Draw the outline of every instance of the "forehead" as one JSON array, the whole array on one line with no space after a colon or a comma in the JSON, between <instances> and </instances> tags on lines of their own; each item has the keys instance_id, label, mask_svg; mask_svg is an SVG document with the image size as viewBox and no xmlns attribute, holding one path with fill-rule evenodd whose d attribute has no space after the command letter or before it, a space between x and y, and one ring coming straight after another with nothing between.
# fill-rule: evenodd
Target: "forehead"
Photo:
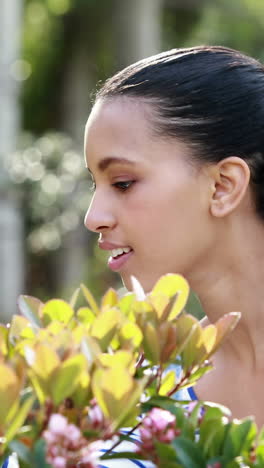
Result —
<instances>
[{"instance_id":1,"label":"forehead","mask_svg":"<svg viewBox=\"0 0 264 468\"><path fill-rule=\"evenodd\" d=\"M147 163L155 166L166 163L175 165L176 161L181 161L185 164L190 158L190 150L187 145L175 138L164 138L159 136L153 131L152 120L154 109L152 104L147 102L142 98L119 97L99 99L95 104L87 121L85 135L85 149L87 165L93 171L100 160L107 157L129 158L133 162Z\"/></svg>"},{"instance_id":2,"label":"forehead","mask_svg":"<svg viewBox=\"0 0 264 468\"><path fill-rule=\"evenodd\" d=\"M150 105L138 98L117 97L115 98L99 99L95 104L91 112L86 125L85 136L85 143L91 146L95 138L97 144L104 138L113 143L123 144L126 146L134 145L139 141L146 140L151 134L151 128L148 116L150 112Z\"/></svg>"}]
</instances>

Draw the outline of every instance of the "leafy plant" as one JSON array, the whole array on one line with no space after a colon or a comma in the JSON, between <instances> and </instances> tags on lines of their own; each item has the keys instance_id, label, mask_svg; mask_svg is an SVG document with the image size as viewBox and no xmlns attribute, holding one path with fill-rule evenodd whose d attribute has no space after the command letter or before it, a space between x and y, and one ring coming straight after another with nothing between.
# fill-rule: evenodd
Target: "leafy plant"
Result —
<instances>
[{"instance_id":1,"label":"leafy plant","mask_svg":"<svg viewBox=\"0 0 264 468\"><path fill-rule=\"evenodd\" d=\"M0 326L0 406L0 462L15 450L22 467L56 466L75 467L96 467L99 463L99 448L106 444L107 452L100 458L136 458L150 460L159 467L174 468L264 466L264 436L262 431L258 436L256 425L252 419L233 420L229 411L218 405L200 402L187 404L172 397L179 390L194 385L211 367L210 359L225 337L235 326L239 318L238 312L225 315L215 324L202 328L198 320L185 311L190 286L182 276L169 274L160 279L149 294L145 294L137 280L133 279L134 291L119 298L115 290L109 289L98 304L89 290L82 284L68 303L58 298L44 303L34 297L22 296L17 300L21 314L14 316L9 326ZM122 443L124 439L133 441L136 429L141 439L133 453L122 453ZM82 294L84 302L82 307L76 306ZM119 454L110 450L120 445ZM132 428L125 434L121 429L125 427Z\"/></svg>"}]
</instances>

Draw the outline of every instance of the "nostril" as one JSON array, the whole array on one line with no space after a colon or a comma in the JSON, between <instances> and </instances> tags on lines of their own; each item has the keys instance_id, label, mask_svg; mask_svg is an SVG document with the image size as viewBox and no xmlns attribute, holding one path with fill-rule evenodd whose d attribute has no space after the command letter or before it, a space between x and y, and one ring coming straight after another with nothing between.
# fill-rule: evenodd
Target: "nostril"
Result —
<instances>
[{"instance_id":1,"label":"nostril","mask_svg":"<svg viewBox=\"0 0 264 468\"><path fill-rule=\"evenodd\" d=\"M98 226L96 229L96 231L100 233L101 232L106 230L109 229L109 226Z\"/></svg>"}]
</instances>

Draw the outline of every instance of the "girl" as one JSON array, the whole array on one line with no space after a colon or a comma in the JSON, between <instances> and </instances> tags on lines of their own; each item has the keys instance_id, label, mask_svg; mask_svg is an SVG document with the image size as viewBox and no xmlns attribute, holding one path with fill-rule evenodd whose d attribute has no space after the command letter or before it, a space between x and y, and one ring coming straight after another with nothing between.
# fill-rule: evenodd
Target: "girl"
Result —
<instances>
[{"instance_id":1,"label":"girl","mask_svg":"<svg viewBox=\"0 0 264 468\"><path fill-rule=\"evenodd\" d=\"M262 359L264 347L264 241L264 68L258 61L229 48L200 46L188 49L176 49L145 59L126 68L108 80L99 92L86 126L85 143L87 166L94 180L95 190L92 202L85 219L86 227L99 235L99 247L109 251L108 267L120 274L126 287L131 288L131 275L136 276L147 292L160 276L169 272L183 274L199 296L209 322L214 322L225 313L232 311L242 311L242 317L236 329L214 357L214 370L198 383L196 390L198 398L224 404L231 409L234 417L240 418L254 414L259 425L264 425L264 411L262 411L264 376Z\"/></svg>"}]
</instances>

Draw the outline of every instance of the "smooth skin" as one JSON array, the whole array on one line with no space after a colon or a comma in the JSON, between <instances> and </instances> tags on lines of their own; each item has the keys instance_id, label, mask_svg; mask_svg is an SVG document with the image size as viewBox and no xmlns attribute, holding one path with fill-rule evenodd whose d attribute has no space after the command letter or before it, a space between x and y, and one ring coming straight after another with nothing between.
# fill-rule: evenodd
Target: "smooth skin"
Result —
<instances>
[{"instance_id":1,"label":"smooth skin","mask_svg":"<svg viewBox=\"0 0 264 468\"><path fill-rule=\"evenodd\" d=\"M197 385L196 390L199 398L224 404L232 410L233 416L239 418L254 414L259 425L264 425L264 414L260 410L263 404L262 390L264 382L264 290L263 286L264 270L264 223L256 213L252 191L249 185L250 171L245 161L235 155L214 164L196 163L192 157L192 149L188 144L173 138L161 137L154 133L152 119L152 105L141 98L117 97L97 101L88 119L85 135L85 149L87 166L91 172L97 187L85 219L86 228L99 234L101 240L120 246L130 246L134 251L119 272L126 287L131 288L130 275L136 276L146 291L150 290L161 275L170 272L183 274L200 297L208 321L213 323L226 312L241 311L242 317L237 327L214 357L215 370L203 378Z\"/></svg>"}]
</instances>

